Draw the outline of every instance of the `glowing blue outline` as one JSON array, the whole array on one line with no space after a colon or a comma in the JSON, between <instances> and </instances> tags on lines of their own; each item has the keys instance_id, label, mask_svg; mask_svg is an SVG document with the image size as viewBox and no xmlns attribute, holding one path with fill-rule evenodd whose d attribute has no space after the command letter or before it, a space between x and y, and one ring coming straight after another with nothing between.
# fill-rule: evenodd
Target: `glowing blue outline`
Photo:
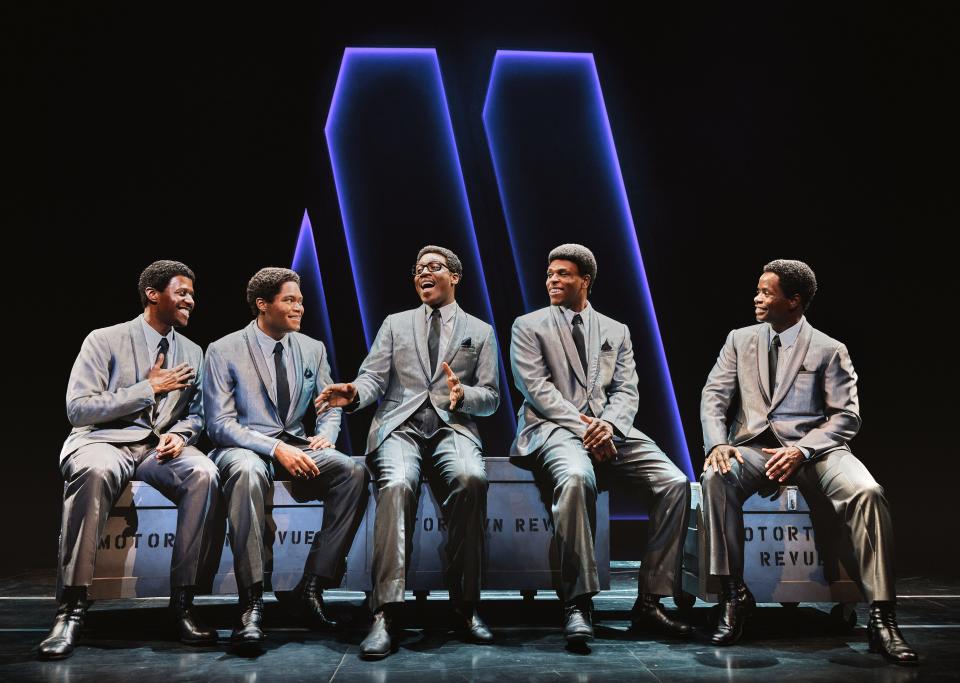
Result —
<instances>
[{"instance_id":1,"label":"glowing blue outline","mask_svg":"<svg viewBox=\"0 0 960 683\"><path fill-rule=\"evenodd\" d=\"M593 53L576 53L498 50L494 59L483 108L482 117L504 214L505 221L521 286L521 295L524 301L525 310L529 310L522 272L516 253L515 241L503 186L487 115L487 111L496 76L501 65L501 58L510 58L524 60L550 60L563 59L587 62L591 68L598 112L602 119L603 128L606 133L608 158L614 169L619 188L621 213L629 229L629 240L633 248L644 294L646 312L649 320L653 321L655 332L655 345L659 354L661 377L666 383L673 414L675 434L679 436L679 445L682 449L679 459L683 470L690 480L696 481L680 415L675 391L646 274L624 182L601 87Z\"/></svg>"},{"instance_id":2,"label":"glowing blue outline","mask_svg":"<svg viewBox=\"0 0 960 683\"><path fill-rule=\"evenodd\" d=\"M370 328L365 309L366 296L361 285L362 278L356 276L357 270L355 261L357 250L354 245L344 197L346 193L345 186L336 157L335 144L330 131L349 59L356 56L397 57L417 56L432 57L432 64L435 70L443 114L446 121L450 144L451 162L458 174L462 208L465 215L471 241L479 270L479 282L482 286L487 315L496 335L493 312L472 214L466 189L465 182L436 48L363 48L349 47L344 50L324 130L330 158L352 271L354 275L364 336L368 350L372 342L373 333ZM509 389L506 383L500 393L501 401L505 401L512 423L516 425L516 417ZM499 370L501 383L509 381L505 369L502 347L497 340L500 357Z\"/></svg>"},{"instance_id":3,"label":"glowing blue outline","mask_svg":"<svg viewBox=\"0 0 960 683\"><path fill-rule=\"evenodd\" d=\"M311 276L315 277L316 291L308 292L305 301L306 306L319 311L321 327L334 381L340 381L339 369L336 360L335 347L320 267L311 222L305 208L292 261L291 268L303 277L304 272L309 271ZM345 421L341 418L341 431L345 450L349 453L353 452L349 431L346 427ZM315 308L312 301L316 301Z\"/></svg>"}]
</instances>

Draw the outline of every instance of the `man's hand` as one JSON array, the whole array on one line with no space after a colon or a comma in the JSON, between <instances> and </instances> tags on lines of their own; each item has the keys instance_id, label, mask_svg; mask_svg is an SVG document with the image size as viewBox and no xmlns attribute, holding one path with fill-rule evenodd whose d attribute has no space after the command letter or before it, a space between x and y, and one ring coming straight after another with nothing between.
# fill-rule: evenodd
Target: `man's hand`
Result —
<instances>
[{"instance_id":1,"label":"man's hand","mask_svg":"<svg viewBox=\"0 0 960 683\"><path fill-rule=\"evenodd\" d=\"M782 483L789 479L805 461L803 453L799 448L795 447L783 447L774 449L768 448L761 449L763 452L773 456L765 464L766 472L769 479Z\"/></svg>"},{"instance_id":2,"label":"man's hand","mask_svg":"<svg viewBox=\"0 0 960 683\"><path fill-rule=\"evenodd\" d=\"M711 451L704 462L703 471L707 471L709 467L713 467L714 471L723 474L728 473L731 469L730 459L735 459L742 465L744 461L743 457L735 447L727 445L717 445Z\"/></svg>"},{"instance_id":3,"label":"man's hand","mask_svg":"<svg viewBox=\"0 0 960 683\"><path fill-rule=\"evenodd\" d=\"M617 450L612 441L605 441L589 450L594 458L599 462L604 462L613 459L617 456Z\"/></svg>"},{"instance_id":4,"label":"man's hand","mask_svg":"<svg viewBox=\"0 0 960 683\"><path fill-rule=\"evenodd\" d=\"M357 395L357 390L355 385L348 383L328 384L320 393L315 401L315 407L318 415L326 412L332 408L348 406L354 400Z\"/></svg>"},{"instance_id":5,"label":"man's hand","mask_svg":"<svg viewBox=\"0 0 960 683\"><path fill-rule=\"evenodd\" d=\"M443 362L441 366L446 376L446 381L450 392L449 396L450 400L450 409L454 411L464 396L464 391L459 379L454 373L447 363Z\"/></svg>"},{"instance_id":6,"label":"man's hand","mask_svg":"<svg viewBox=\"0 0 960 683\"><path fill-rule=\"evenodd\" d=\"M598 418L591 418L585 415L580 415L581 421L588 425L586 430L582 438L585 446L589 450L603 443L612 442L614 432L611 424Z\"/></svg>"},{"instance_id":7,"label":"man's hand","mask_svg":"<svg viewBox=\"0 0 960 683\"><path fill-rule=\"evenodd\" d=\"M584 445L600 463L613 458L618 454L613 441L613 427L607 422L581 414L580 419L588 426L583 436Z\"/></svg>"},{"instance_id":8,"label":"man's hand","mask_svg":"<svg viewBox=\"0 0 960 683\"><path fill-rule=\"evenodd\" d=\"M148 378L152 386L155 395L159 395L182 389L187 388L195 373L193 368L184 362L171 369L165 369L161 368L165 354L159 353L155 363L148 372Z\"/></svg>"},{"instance_id":9,"label":"man's hand","mask_svg":"<svg viewBox=\"0 0 960 683\"><path fill-rule=\"evenodd\" d=\"M321 450L330 448L334 448L334 444L330 442L330 440L323 436L319 435L316 435L309 438L308 450Z\"/></svg>"},{"instance_id":10,"label":"man's hand","mask_svg":"<svg viewBox=\"0 0 960 683\"><path fill-rule=\"evenodd\" d=\"M168 432L161 435L156 449L157 453L156 458L161 461L165 461L173 459L180 455L185 445L185 439L181 434Z\"/></svg>"},{"instance_id":11,"label":"man's hand","mask_svg":"<svg viewBox=\"0 0 960 683\"><path fill-rule=\"evenodd\" d=\"M319 469L314 461L301 450L289 444L280 442L274 452L274 457L294 479L311 479L319 474Z\"/></svg>"}]
</instances>

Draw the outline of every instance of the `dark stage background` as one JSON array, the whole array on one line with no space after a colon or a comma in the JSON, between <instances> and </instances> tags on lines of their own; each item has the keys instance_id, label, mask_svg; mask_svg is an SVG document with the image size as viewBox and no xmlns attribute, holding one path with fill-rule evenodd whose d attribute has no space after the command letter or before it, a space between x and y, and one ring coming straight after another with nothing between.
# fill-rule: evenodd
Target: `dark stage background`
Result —
<instances>
[{"instance_id":1,"label":"dark stage background","mask_svg":"<svg viewBox=\"0 0 960 683\"><path fill-rule=\"evenodd\" d=\"M859 374L863 428L852 447L885 487L894 510L900 574L955 570L946 562L959 529L954 501L953 345L946 329L956 310L946 241L957 225L955 143L956 31L946 9L787 6L743 8L637 7L631 17L593 2L580 8L551 4L517 7L487 4L464 10L360 7L355 13L169 14L85 5L81 10L37 5L5 22L5 66L24 117L7 126L15 169L5 264L17 264L6 288L8 367L6 463L4 571L55 565L61 484L56 455L69 429L62 405L66 381L79 344L90 330L136 316L138 272L154 258L179 258L196 269L199 304L186 335L203 345L247 323L244 283L259 266L290 265L304 207L310 211L342 376L352 377L366 352L323 128L344 46L436 46L501 343L508 344L511 319L522 311L503 215L480 115L495 49L582 51L594 53L694 468L702 466L698 409L700 389L728 330L752 322L751 298L762 264L775 257L803 258L814 267L822 288L807 316L812 325L847 343ZM397 233L372 246L396 266L357 274L369 289L409 290L397 309L417 304L407 270L421 244ZM614 556L635 557L637 524L617 523ZM625 286L601 261L596 306ZM353 446L362 444L369 413L350 422ZM641 410L637 426L662 440L667 426L647 423Z\"/></svg>"}]
</instances>

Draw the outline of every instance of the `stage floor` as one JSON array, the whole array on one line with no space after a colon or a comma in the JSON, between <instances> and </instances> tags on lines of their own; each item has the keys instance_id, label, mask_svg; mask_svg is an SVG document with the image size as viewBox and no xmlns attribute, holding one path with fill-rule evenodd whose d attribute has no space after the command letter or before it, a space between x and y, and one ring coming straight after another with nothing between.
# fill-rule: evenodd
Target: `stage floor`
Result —
<instances>
[{"instance_id":1,"label":"stage floor","mask_svg":"<svg viewBox=\"0 0 960 683\"><path fill-rule=\"evenodd\" d=\"M398 653L380 662L362 662L356 655L367 626L362 594L330 591L325 595L332 612L349 625L337 636L299 629L284 607L269 595L265 616L268 638L264 653L255 659L231 655L226 642L236 611L234 598L198 598L204 620L220 629L221 645L211 648L190 648L170 639L164 599L146 599L98 602L89 613L84 641L71 658L58 662L36 662L36 646L48 631L55 608L53 572L36 572L0 578L0 681L121 681L138 683L192 681L282 681L473 681L686 681L690 680L845 681L957 680L960 676L960 580L900 579L899 618L905 635L921 654L921 666L911 669L894 666L867 652L864 605L858 608L859 624L852 634L837 634L828 615L831 604L804 604L798 607L764 606L750 624L741 646L717 649L699 640L675 641L628 632L629 614L636 592L636 563L614 563L612 589L595 598L597 636L588 653L566 651L559 626L560 608L555 596L542 594L531 604L522 603L517 593L485 592L482 613L496 632L496 646L465 645L445 628L446 603L441 593L419 605L409 601L405 609L405 629ZM697 602L690 621L704 629L711 618L711 606Z\"/></svg>"}]
</instances>

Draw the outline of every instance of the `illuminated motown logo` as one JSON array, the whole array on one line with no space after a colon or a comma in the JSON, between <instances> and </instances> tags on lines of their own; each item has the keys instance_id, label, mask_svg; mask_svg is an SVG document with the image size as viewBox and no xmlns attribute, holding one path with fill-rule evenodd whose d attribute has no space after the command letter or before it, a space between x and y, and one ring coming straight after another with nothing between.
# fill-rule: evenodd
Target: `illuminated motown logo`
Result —
<instances>
[{"instance_id":1,"label":"illuminated motown logo","mask_svg":"<svg viewBox=\"0 0 960 683\"><path fill-rule=\"evenodd\" d=\"M476 158L478 138L485 137L513 259L519 301L526 312L543 305L544 256L562 242L587 242L598 256L601 279L611 277L601 295L604 309L631 327L637 364L650 405L644 405L644 423L660 427L664 449L691 480L694 476L622 173L593 55L588 53L498 51L494 58L480 120L457 123L471 130L470 157ZM458 301L468 310L494 325L489 284L503 285L511 264L495 264L498 275L489 276L481 259L477 232L436 49L430 48L347 48L344 52L324 129L364 337L369 348L381 320L404 305L393 280L380 281L380 274L395 272L399 255L379 247L401 236L410 244L433 244L439 239L462 257L470 285L457 292ZM305 211L293 267L310 278L326 342L335 365L335 354L311 224ZM492 418L492 430L511 438L515 430L515 411L508 391L501 391L503 406ZM505 371L509 358L500 358L500 386L511 386Z\"/></svg>"}]
</instances>

